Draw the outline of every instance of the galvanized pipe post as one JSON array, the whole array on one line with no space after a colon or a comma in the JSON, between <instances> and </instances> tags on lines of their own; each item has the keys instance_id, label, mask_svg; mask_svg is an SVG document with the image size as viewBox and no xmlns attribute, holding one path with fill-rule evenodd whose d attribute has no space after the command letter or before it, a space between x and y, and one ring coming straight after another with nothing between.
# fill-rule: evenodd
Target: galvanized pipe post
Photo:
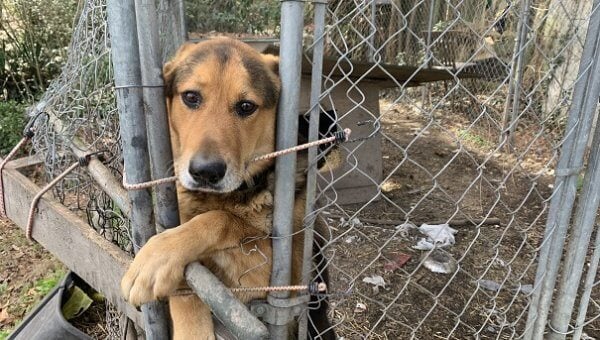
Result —
<instances>
[{"instance_id":1,"label":"galvanized pipe post","mask_svg":"<svg viewBox=\"0 0 600 340\"><path fill-rule=\"evenodd\" d=\"M135 8L133 0L108 0L107 5L108 24L111 40L111 50L115 81L116 94L119 117L125 171L132 184L150 180L150 171L148 157L148 150L141 83L139 49L137 35ZM129 191L129 198L132 203L131 221L134 249L136 253L156 231L154 225L152 210L152 199L149 190ZM163 303L153 302L142 306L147 339L165 339L169 337L169 328L166 309Z\"/></svg>"},{"instance_id":2,"label":"galvanized pipe post","mask_svg":"<svg viewBox=\"0 0 600 340\"><path fill-rule=\"evenodd\" d=\"M506 142L510 145L513 144L513 136L515 132L518 118L517 113L519 109L520 101L520 86L523 78L523 74L525 47L527 36L529 32L529 20L530 14L531 0L521 0L522 5L517 30L517 39L513 50L512 63L510 71L510 81L504 109L501 135L500 136L500 143Z\"/></svg>"},{"instance_id":3,"label":"galvanized pipe post","mask_svg":"<svg viewBox=\"0 0 600 340\"><path fill-rule=\"evenodd\" d=\"M565 138L556 170L555 191L551 203L548 215L543 242L539 252L534 291L530 303L524 339L542 339L546 324L565 239L577 191L577 179L582 165L595 111L591 101L597 102L598 97L592 98L588 96L587 90L592 88L598 80L598 74L593 72L595 49L595 42L600 32L600 20L598 10L600 0L595 0L593 6L596 10L590 18L585 44L580 63L577 80L574 86L572 104L570 108L565 134Z\"/></svg>"},{"instance_id":4,"label":"galvanized pipe post","mask_svg":"<svg viewBox=\"0 0 600 340\"><path fill-rule=\"evenodd\" d=\"M302 41L304 1L284 0L281 3L281 30L280 75L282 84L277 123L277 139L276 146L278 150L288 148L297 145L298 117L301 76L301 61L303 48ZM289 285L291 281L292 267L291 256L292 252L293 217L295 185L296 153L292 153L278 157L276 161L276 174L274 200L273 227L273 264L271 282L271 286L282 286ZM288 324L277 325L271 324L269 330L273 339L288 339ZM277 300L289 298L289 292L273 292L268 297L268 301L275 309L277 304ZM280 308L279 314L284 320L292 313L289 308Z\"/></svg>"},{"instance_id":5,"label":"galvanized pipe post","mask_svg":"<svg viewBox=\"0 0 600 340\"><path fill-rule=\"evenodd\" d=\"M561 284L557 293L552 314L551 329L548 339L555 340L565 339L565 335L568 330L579 285L582 274L591 237L595 224L600 198L600 140L600 129L596 128L592 144L591 156L588 163L581 194L575 216L574 224L572 228L568 251L564 263ZM598 105L596 98L600 98L600 35L596 35L595 43L595 55L590 66L591 78L586 89L584 111L596 112ZM597 6L594 16L590 17L590 24L600 25L600 11ZM596 19L596 23L591 22Z\"/></svg>"},{"instance_id":6,"label":"galvanized pipe post","mask_svg":"<svg viewBox=\"0 0 600 340\"><path fill-rule=\"evenodd\" d=\"M171 147L169 125L165 101L162 73L162 65L157 14L154 0L135 0L138 32L139 50L145 52L140 54L143 95L152 177L156 179L173 176L173 157ZM179 226L179 217L176 188L175 184L172 182L159 185L154 188L155 194L155 210L157 233L165 229Z\"/></svg>"},{"instance_id":7,"label":"galvanized pipe post","mask_svg":"<svg viewBox=\"0 0 600 340\"><path fill-rule=\"evenodd\" d=\"M514 145L514 136L518 122L518 115L520 103L521 87L523 79L524 66L526 55L526 45L528 41L527 38L530 28L530 23L531 0L524 0L520 18L517 45L516 49L517 57L515 73L513 78L512 108L508 127L508 131L502 131L508 134L508 141L509 145Z\"/></svg>"},{"instance_id":8,"label":"galvanized pipe post","mask_svg":"<svg viewBox=\"0 0 600 340\"><path fill-rule=\"evenodd\" d=\"M600 262L600 226L596 226L596 236L594 244L594 251L592 255L581 294L577 317L575 322L572 340L578 340L582 338L583 328L592 291L595 285L597 272Z\"/></svg>"},{"instance_id":9,"label":"galvanized pipe post","mask_svg":"<svg viewBox=\"0 0 600 340\"><path fill-rule=\"evenodd\" d=\"M368 62L374 62L374 56L377 50L375 47L375 39L377 31L377 27L376 22L377 18L376 13L377 9L377 5L375 0L371 0L370 9L370 15L371 25L368 40L369 44L368 57ZM315 25L316 26L316 12L316 8L320 2L315 2ZM317 35L316 28L315 27L314 38L316 41ZM314 49L313 54L314 56Z\"/></svg>"},{"instance_id":10,"label":"galvanized pipe post","mask_svg":"<svg viewBox=\"0 0 600 340\"><path fill-rule=\"evenodd\" d=\"M319 117L321 112L319 103L321 91L325 31L325 17L327 9L327 1L314 2L314 30L312 54L310 106L309 134L308 141L314 141L319 139ZM307 172L306 193L305 217L304 224L304 242L303 257L302 278L303 284L309 284L312 277L312 265L314 234L314 224L316 216L314 211L315 205L317 181L317 167L318 147L313 147L308 149L308 161L309 167ZM298 335L298 339L306 339L308 332L308 309L305 307L305 312L299 320Z\"/></svg>"}]
</instances>

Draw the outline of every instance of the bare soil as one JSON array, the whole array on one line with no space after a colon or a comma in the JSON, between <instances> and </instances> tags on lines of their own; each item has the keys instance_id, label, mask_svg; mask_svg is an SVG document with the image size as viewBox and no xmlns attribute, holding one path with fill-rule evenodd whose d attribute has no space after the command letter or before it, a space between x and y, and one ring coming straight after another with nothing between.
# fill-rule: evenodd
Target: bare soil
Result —
<instances>
[{"instance_id":1,"label":"bare soil","mask_svg":"<svg viewBox=\"0 0 600 340\"><path fill-rule=\"evenodd\" d=\"M333 278L330 301L338 335L348 339L370 338L375 339L501 339L516 338L524 330L530 293L528 285L534 284L537 250L542 240L553 182L553 171L556 154L553 146L556 141L552 130L539 135L541 126L524 119L517 132L513 151L497 149L501 100L487 108L488 114L480 116L472 101L456 98L434 109L434 117L424 115L418 108L420 103L381 101L384 169L381 197L372 203L330 208L328 220L334 231L334 239L327 251L332 260L330 271ZM409 223L417 227L424 223L433 224L447 222L457 230L455 244L440 250L457 261L457 269L448 274L434 273L423 266L423 261L431 253L412 248L424 236L415 228L400 225ZM583 329L587 335L600 338L600 322L594 320ZM386 287L377 287L362 280L380 274ZM393 265L400 255L411 258L405 265ZM499 219L499 223L485 223L490 219ZM470 117L468 112L476 112L476 118Z\"/></svg>"},{"instance_id":2,"label":"bare soil","mask_svg":"<svg viewBox=\"0 0 600 340\"><path fill-rule=\"evenodd\" d=\"M61 281L63 276L67 271L66 267L51 254L36 243L26 239L23 231L10 221L5 219L0 219L0 339L4 339L43 298L55 285ZM107 331L105 323L106 306L104 302L94 302L86 312L70 321L74 326L96 339L107 339Z\"/></svg>"},{"instance_id":3,"label":"bare soil","mask_svg":"<svg viewBox=\"0 0 600 340\"><path fill-rule=\"evenodd\" d=\"M0 330L6 332L10 330L44 297L38 293L32 285L36 281L47 277L55 272L66 272L64 266L40 246L26 239L23 232L9 220L0 219L0 306Z\"/></svg>"}]
</instances>

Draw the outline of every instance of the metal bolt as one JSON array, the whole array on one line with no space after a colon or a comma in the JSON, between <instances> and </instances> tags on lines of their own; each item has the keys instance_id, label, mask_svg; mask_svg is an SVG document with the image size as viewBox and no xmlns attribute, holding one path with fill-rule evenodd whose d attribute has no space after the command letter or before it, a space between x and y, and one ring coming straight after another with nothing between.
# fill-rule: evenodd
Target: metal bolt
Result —
<instances>
[{"instance_id":1,"label":"metal bolt","mask_svg":"<svg viewBox=\"0 0 600 340\"><path fill-rule=\"evenodd\" d=\"M256 307L255 311L256 315L260 316L261 315L265 314L266 310L264 306L259 306L257 307Z\"/></svg>"}]
</instances>

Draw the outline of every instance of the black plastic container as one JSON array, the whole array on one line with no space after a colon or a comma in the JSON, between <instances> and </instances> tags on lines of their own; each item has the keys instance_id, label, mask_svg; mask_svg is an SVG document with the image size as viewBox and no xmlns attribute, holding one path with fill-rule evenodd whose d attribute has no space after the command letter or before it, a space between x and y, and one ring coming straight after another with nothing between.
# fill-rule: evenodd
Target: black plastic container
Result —
<instances>
[{"instance_id":1,"label":"black plastic container","mask_svg":"<svg viewBox=\"0 0 600 340\"><path fill-rule=\"evenodd\" d=\"M15 329L9 336L7 340L91 340L92 338L73 326L63 317L61 309L66 294L75 281L75 275L70 271L56 288L54 288L25 318Z\"/></svg>"}]
</instances>

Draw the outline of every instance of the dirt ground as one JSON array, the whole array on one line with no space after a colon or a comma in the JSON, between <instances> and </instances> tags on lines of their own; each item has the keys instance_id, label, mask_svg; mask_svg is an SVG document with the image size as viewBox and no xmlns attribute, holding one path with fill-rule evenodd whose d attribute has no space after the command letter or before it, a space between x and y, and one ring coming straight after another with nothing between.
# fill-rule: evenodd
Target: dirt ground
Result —
<instances>
[{"instance_id":1,"label":"dirt ground","mask_svg":"<svg viewBox=\"0 0 600 340\"><path fill-rule=\"evenodd\" d=\"M23 231L10 221L5 219L0 219L0 339L5 339L11 332L24 318L63 278L67 272L67 268L51 254L44 249L38 244L27 240ZM74 326L97 339L106 339L108 333L105 326L106 306L101 300L93 303L86 312L70 321Z\"/></svg>"},{"instance_id":2,"label":"dirt ground","mask_svg":"<svg viewBox=\"0 0 600 340\"><path fill-rule=\"evenodd\" d=\"M0 218L0 337L5 337L18 323L43 297L58 281L66 271L64 266L40 246L27 240L21 230L11 222Z\"/></svg>"},{"instance_id":3,"label":"dirt ground","mask_svg":"<svg viewBox=\"0 0 600 340\"><path fill-rule=\"evenodd\" d=\"M334 232L333 242L327 251L332 260L330 271L333 278L331 301L338 334L346 339L474 339L502 339L515 338L523 331L527 314L528 296L535 277L535 255L543 235L546 215L552 190L555 153L551 131L538 138L540 126L530 121L519 127L513 153L495 149L498 141L500 102L487 108L488 115L469 117L468 112L479 112L470 100L456 99L438 106L435 119L422 114L416 105L381 100L384 171L381 199L369 204L330 208L328 221ZM457 230L455 244L432 253L412 248L424 236L415 228L423 224L448 223ZM434 273L423 266L424 259L441 253L454 259L458 267L446 274ZM587 336L600 338L600 322L595 321L583 328ZM371 280L379 275L383 280L380 287L362 280Z\"/></svg>"}]
</instances>

